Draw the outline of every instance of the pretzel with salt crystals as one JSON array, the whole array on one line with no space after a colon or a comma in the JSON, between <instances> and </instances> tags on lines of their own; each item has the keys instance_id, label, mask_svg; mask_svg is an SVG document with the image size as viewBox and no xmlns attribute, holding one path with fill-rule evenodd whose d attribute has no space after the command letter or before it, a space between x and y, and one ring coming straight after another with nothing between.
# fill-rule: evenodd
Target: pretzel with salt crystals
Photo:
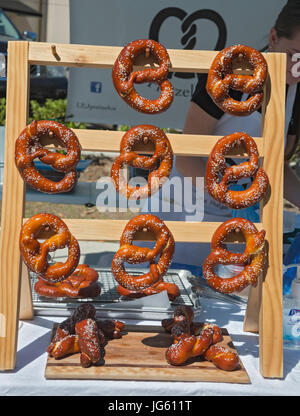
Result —
<instances>
[{"instance_id":1,"label":"pretzel with salt crystals","mask_svg":"<svg viewBox=\"0 0 300 416\"><path fill-rule=\"evenodd\" d=\"M59 324L53 337L47 349L49 355L57 359L65 356L69 354L80 352L78 341L78 337L76 334L75 329L76 323L88 318L95 319L96 315L96 310L93 305L86 303L76 308L72 313L70 317L60 323ZM99 337L103 340L103 338L99 333Z\"/></svg>"},{"instance_id":2,"label":"pretzel with salt crystals","mask_svg":"<svg viewBox=\"0 0 300 416\"><path fill-rule=\"evenodd\" d=\"M172 84L168 81L167 77L171 64L167 51L162 45L155 41L150 39L139 39L127 44L121 51L114 64L112 71L112 77L115 88L122 99L131 107L140 112L150 114L157 114L167 110L170 106L173 100L173 89ZM138 84L155 82L161 90L160 96L156 99L151 100L145 98L138 94L134 87L134 83ZM142 70L133 71L133 65L136 58L143 54L146 56L152 55L158 63L158 67L145 68Z\"/></svg>"},{"instance_id":3,"label":"pretzel with salt crystals","mask_svg":"<svg viewBox=\"0 0 300 416\"><path fill-rule=\"evenodd\" d=\"M47 349L48 354L56 359L64 357L67 355L81 352L81 347L84 351L89 350L89 338L92 337L92 347L96 345L96 349L100 350L102 359L104 356L104 347L108 340L121 338L124 327L124 323L116 320L108 320L100 321L96 320L96 309L92 304L86 303L76 308L70 317L60 323ZM86 356L84 354L82 364L89 366L92 364L91 360L85 360ZM90 333L87 330L87 323L89 323ZM95 334L97 329L97 337ZM83 323L80 325L77 323Z\"/></svg>"},{"instance_id":4,"label":"pretzel with salt crystals","mask_svg":"<svg viewBox=\"0 0 300 416\"><path fill-rule=\"evenodd\" d=\"M75 329L76 333L78 337L78 343L80 351L80 358L81 366L85 368L89 367L92 365L99 364L103 360L105 351L101 339L99 338L97 325L95 320L89 318L76 323Z\"/></svg>"},{"instance_id":5,"label":"pretzel with salt crystals","mask_svg":"<svg viewBox=\"0 0 300 416\"><path fill-rule=\"evenodd\" d=\"M38 191L45 193L55 194L70 191L76 183L77 179L77 172L76 167L80 159L81 151L80 144L77 137L73 131L60 123L53 121L43 120L41 121L34 121L25 128L18 137L15 144L15 162L18 169L25 182ZM56 171L65 173L64 178L57 182L51 180L44 177L35 167L34 161L37 157L44 163L53 167ZM67 151L66 155L49 151L40 144L43 137L54 139L60 143Z\"/></svg>"},{"instance_id":6,"label":"pretzel with salt crystals","mask_svg":"<svg viewBox=\"0 0 300 416\"><path fill-rule=\"evenodd\" d=\"M225 112L235 116L245 116L249 115L255 111L261 106L263 99L263 89L267 76L268 70L266 60L260 52L248 46L238 44L224 49L217 54L211 65L208 75L206 87L207 92L218 107ZM241 56L253 67L253 75L233 74L233 60ZM230 89L238 90L251 96L245 101L237 101L229 96Z\"/></svg>"},{"instance_id":7,"label":"pretzel with salt crystals","mask_svg":"<svg viewBox=\"0 0 300 416\"><path fill-rule=\"evenodd\" d=\"M119 285L117 289L118 293L125 296L140 297L166 290L171 297L179 295L179 290L176 285L163 282L162 279L167 271L172 259L175 248L175 242L172 234L162 220L151 214L142 214L131 219L127 224L122 234L120 241L120 247L113 259L111 269L113 274ZM156 243L153 249L146 247L140 247L132 244L135 236L138 231L150 231L156 236ZM145 262L149 262L150 266L150 271L142 275L138 276L131 275L126 272L124 265L125 261L131 264L139 264ZM159 256L157 263L154 260Z\"/></svg>"},{"instance_id":8,"label":"pretzel with salt crystals","mask_svg":"<svg viewBox=\"0 0 300 416\"><path fill-rule=\"evenodd\" d=\"M260 275L262 274L266 260L265 231L263 230L259 232L253 223L243 218L233 218L220 225L214 233L211 242L211 251L203 265L203 275L210 286L217 291L224 293L238 292L242 290L250 284L255 286ZM241 231L246 241L246 246L243 253L232 253L223 247L223 243L228 234L234 231ZM214 268L219 264L226 265L233 264L244 265L244 269L235 276L228 278L224 278L220 277L215 273Z\"/></svg>"},{"instance_id":9,"label":"pretzel with salt crystals","mask_svg":"<svg viewBox=\"0 0 300 416\"><path fill-rule=\"evenodd\" d=\"M44 213L35 215L26 221L21 229L19 242L21 253L23 260L30 270L36 273L39 277L48 282L55 283L63 281L73 273L78 265L80 257L80 250L78 242L71 234L66 224L58 217L52 214ZM60 262L50 265L48 262L48 254L57 250L68 247L68 258L64 263ZM37 238L44 230L52 230L55 234L40 244Z\"/></svg>"},{"instance_id":10,"label":"pretzel with salt crystals","mask_svg":"<svg viewBox=\"0 0 300 416\"><path fill-rule=\"evenodd\" d=\"M120 154L115 160L112 166L111 173L111 177L115 186L117 191L121 193L129 199L137 199L149 197L159 189L164 179L168 178L171 172L173 164L173 153L170 142L164 132L157 127L150 125L139 125L132 128L123 135L120 145ZM126 165L150 171L148 178L148 184L140 187L136 187L129 185L124 177L123 169ZM151 141L155 146L154 154L150 157L140 155L133 150L136 145L140 143L145 144ZM160 165L157 167L158 161Z\"/></svg>"},{"instance_id":11,"label":"pretzel with salt crystals","mask_svg":"<svg viewBox=\"0 0 300 416\"><path fill-rule=\"evenodd\" d=\"M98 281L99 276L98 272L91 268L86 264L82 264L77 267L73 273L62 282L50 284L42 279L39 279L35 284L34 289L36 293L45 297L54 298L62 297L75 298L90 298L97 297L101 292L101 287Z\"/></svg>"},{"instance_id":12,"label":"pretzel with salt crystals","mask_svg":"<svg viewBox=\"0 0 300 416\"><path fill-rule=\"evenodd\" d=\"M239 209L248 207L253 205L260 201L266 193L269 186L269 182L268 177L264 170L259 165L259 156L256 144L252 137L242 132L237 132L232 134L225 136L217 141L208 158L206 169L206 189L211 196L219 202L234 209ZM249 161L242 162L241 164L227 167L225 158L225 154L235 146L242 144L249 155ZM255 177L250 187L242 191L237 191L228 189L230 183L246 177ZM220 179L220 174L223 177Z\"/></svg>"},{"instance_id":13,"label":"pretzel with salt crystals","mask_svg":"<svg viewBox=\"0 0 300 416\"><path fill-rule=\"evenodd\" d=\"M187 334L178 338L174 337L173 344L167 349L166 354L166 358L169 364L174 365L181 365L185 363L188 359L204 355L208 348L214 343L220 342L223 338L220 330L218 326L216 325L205 324L199 335Z\"/></svg>"},{"instance_id":14,"label":"pretzel with salt crystals","mask_svg":"<svg viewBox=\"0 0 300 416\"><path fill-rule=\"evenodd\" d=\"M215 345L223 340L222 330L216 324L193 322L194 313L192 308L188 306L177 306L174 311L174 318L163 319L161 323L164 329L173 336L173 344L167 350L165 355L169 364L176 366L185 364L188 359L195 357L202 356L208 361L212 361L214 365L223 370L228 371L233 371L239 367L239 360L237 355L229 349L222 346Z\"/></svg>"}]
</instances>

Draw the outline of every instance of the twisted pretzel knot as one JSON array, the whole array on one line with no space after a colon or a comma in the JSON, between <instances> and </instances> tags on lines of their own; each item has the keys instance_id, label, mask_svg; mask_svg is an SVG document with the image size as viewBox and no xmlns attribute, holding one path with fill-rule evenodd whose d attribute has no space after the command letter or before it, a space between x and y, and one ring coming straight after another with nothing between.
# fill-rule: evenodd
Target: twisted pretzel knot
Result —
<instances>
[{"instance_id":1,"label":"twisted pretzel knot","mask_svg":"<svg viewBox=\"0 0 300 416\"><path fill-rule=\"evenodd\" d=\"M82 353L80 358L82 367L88 367L93 364L99 364L103 359L105 352L104 347L109 339L118 339L122 337L122 332L125 326L123 322L115 320L110 320L100 321L96 320L96 309L92 304L86 303L76 308L73 312L71 316L64 321L60 323L47 349L48 354L56 359L61 358L69 354Z\"/></svg>"},{"instance_id":2,"label":"twisted pretzel knot","mask_svg":"<svg viewBox=\"0 0 300 416\"><path fill-rule=\"evenodd\" d=\"M162 179L169 177L173 164L173 152L169 140L162 130L152 125L138 125L126 132L122 138L120 145L120 154L113 163L111 171L111 176L117 190L129 199L135 199L146 198L158 190L162 183ZM131 165L132 167L144 169L150 171L148 178L148 184L138 188L129 185L124 177L122 170L125 165ZM155 145L155 150L152 157L140 155L133 150L136 145L140 143L146 143L149 141ZM159 168L156 166L160 162Z\"/></svg>"},{"instance_id":3,"label":"twisted pretzel knot","mask_svg":"<svg viewBox=\"0 0 300 416\"><path fill-rule=\"evenodd\" d=\"M105 336L103 332L97 328L96 320L89 318L80 321L75 324L74 332L70 333L68 330L58 327L58 328L50 344L47 349L48 354L56 359L64 357L67 355L80 353L80 360L82 367L89 367L94 364L100 364L103 360L105 353L104 346L106 342Z\"/></svg>"},{"instance_id":4,"label":"twisted pretzel knot","mask_svg":"<svg viewBox=\"0 0 300 416\"><path fill-rule=\"evenodd\" d=\"M203 274L209 285L217 291L225 293L239 292L250 284L254 286L257 282L258 278L263 271L266 259L265 236L265 230L259 232L253 223L243 218L234 218L222 223L215 232L212 238L211 245L211 252L203 264ZM223 247L223 243L227 235L234 231L241 231L246 240L246 246L243 253L232 253ZM234 264L244 265L244 269L238 274L230 278L222 278L216 275L213 268L219 264L227 265Z\"/></svg>"},{"instance_id":5,"label":"twisted pretzel knot","mask_svg":"<svg viewBox=\"0 0 300 416\"><path fill-rule=\"evenodd\" d=\"M20 235L20 250L25 264L42 279L51 283L55 283L64 280L72 274L78 265L80 257L80 249L77 240L72 236L65 223L59 218L52 214L43 213L35 215L26 221L21 230ZM49 266L48 259L48 254L57 250L68 247L68 257L65 263L59 262ZM37 240L38 235L47 228L56 233L42 243Z\"/></svg>"},{"instance_id":6,"label":"twisted pretzel knot","mask_svg":"<svg viewBox=\"0 0 300 416\"><path fill-rule=\"evenodd\" d=\"M131 42L124 47L116 60L113 67L112 74L113 83L118 93L128 105L140 112L150 114L160 113L168 109L173 100L173 89L171 84L166 78L171 64L167 50L157 42L149 39L142 39ZM161 95L156 99L151 100L144 98L137 93L134 87L134 83L141 84L139 83L152 82L157 83L161 91ZM152 54L159 64L158 68L148 68L133 72L133 62L141 53Z\"/></svg>"},{"instance_id":7,"label":"twisted pretzel knot","mask_svg":"<svg viewBox=\"0 0 300 416\"><path fill-rule=\"evenodd\" d=\"M207 328L202 331L201 335L196 336L192 335L187 336L174 343L167 349L166 354L166 358L169 364L174 365L181 365L185 363L189 358L195 357L203 355L212 343L213 331L209 328Z\"/></svg>"},{"instance_id":8,"label":"twisted pretzel knot","mask_svg":"<svg viewBox=\"0 0 300 416\"><path fill-rule=\"evenodd\" d=\"M177 306L174 312L174 318L164 319L160 322L165 330L173 336L173 343L166 351L166 358L169 364L177 366L185 363L189 358L203 356L206 360L211 361L220 369L228 371L232 371L238 368L239 364L238 356L231 350L222 346L215 345L223 340L222 330L217 325L207 323L193 322L194 314L192 308L187 306Z\"/></svg>"},{"instance_id":9,"label":"twisted pretzel knot","mask_svg":"<svg viewBox=\"0 0 300 416\"><path fill-rule=\"evenodd\" d=\"M145 296L147 293L146 289L153 287L155 288L162 282L162 278L166 272L171 262L174 253L175 243L173 236L162 220L155 216L150 214L144 214L135 217L128 222L122 234L120 241L120 247L113 259L111 269L113 274L119 285L122 295L122 289L135 292L138 291L141 296ZM146 247L139 247L132 244L136 233L143 230L153 232L156 238L156 243L153 249ZM131 264L139 264L145 262L150 262L150 271L140 276L129 275L124 268L125 261ZM159 256L157 263L154 260Z\"/></svg>"},{"instance_id":10,"label":"twisted pretzel knot","mask_svg":"<svg viewBox=\"0 0 300 416\"><path fill-rule=\"evenodd\" d=\"M256 144L252 137L242 132L237 132L219 139L210 154L208 159L206 171L206 186L207 190L211 196L221 203L235 209L245 208L253 205L263 198L269 186L269 180L264 170L259 167L259 156ZM229 167L227 167L224 155L237 144L242 144L249 155L249 161ZM228 184L233 181L254 176L253 182L248 189L241 191L228 190ZM223 175L220 181L219 174Z\"/></svg>"},{"instance_id":11,"label":"twisted pretzel knot","mask_svg":"<svg viewBox=\"0 0 300 416\"><path fill-rule=\"evenodd\" d=\"M68 128L57 122L44 120L45 121L34 121L21 132L15 143L15 159L16 165L21 175L26 182L35 189L45 193L60 193L70 191L76 183L77 177L76 166L80 159L81 149L78 139L74 132ZM34 164L35 158L38 158L44 163L52 166L55 170L66 174L63 179L57 182L48 179L39 173ZM55 139L65 147L67 151L66 155L49 151L42 146L40 140L44 137L50 137Z\"/></svg>"},{"instance_id":12,"label":"twisted pretzel knot","mask_svg":"<svg viewBox=\"0 0 300 416\"><path fill-rule=\"evenodd\" d=\"M243 45L235 45L222 50L217 55L211 65L208 75L206 90L213 100L223 111L232 115L241 116L246 116L257 110L261 105L263 98L263 89L267 75L267 64L262 54L253 48ZM253 75L243 75L233 74L233 59L237 58L241 55L246 59L253 68ZM239 90L251 96L245 101L239 101L235 100L229 96L229 89Z\"/></svg>"},{"instance_id":13,"label":"twisted pretzel knot","mask_svg":"<svg viewBox=\"0 0 300 416\"><path fill-rule=\"evenodd\" d=\"M97 297L101 292L101 287L98 282L98 278L99 274L95 270L91 268L86 264L82 264L77 267L73 273L62 282L54 283L45 282L43 279L39 279L35 284L34 288L36 292L40 295L47 297L54 298L61 297L78 298L82 298Z\"/></svg>"}]
</instances>

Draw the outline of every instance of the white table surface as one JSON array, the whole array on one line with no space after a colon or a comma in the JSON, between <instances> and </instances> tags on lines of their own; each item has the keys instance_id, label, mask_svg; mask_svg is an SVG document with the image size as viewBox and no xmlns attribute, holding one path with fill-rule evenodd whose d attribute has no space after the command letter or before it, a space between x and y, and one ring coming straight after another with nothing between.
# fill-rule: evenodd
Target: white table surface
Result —
<instances>
[{"instance_id":1,"label":"white table surface","mask_svg":"<svg viewBox=\"0 0 300 416\"><path fill-rule=\"evenodd\" d=\"M227 329L250 378L252 384L193 382L168 382L97 380L46 380L44 376L47 357L46 349L49 343L50 335L54 322L59 322L65 319L61 317L37 316L31 321L21 321L19 327L17 362L15 370L8 372L0 372L0 396L14 395L29 396L74 396L78 395L105 396L218 396L300 396L300 351L284 350L284 379L264 379L259 372L259 357L258 346L259 338L257 334L243 332L243 323L245 307L209 299L202 299L203 311L197 321L213 322L222 327ZM127 321L128 323L145 324L159 324L155 321Z\"/></svg>"}]
</instances>

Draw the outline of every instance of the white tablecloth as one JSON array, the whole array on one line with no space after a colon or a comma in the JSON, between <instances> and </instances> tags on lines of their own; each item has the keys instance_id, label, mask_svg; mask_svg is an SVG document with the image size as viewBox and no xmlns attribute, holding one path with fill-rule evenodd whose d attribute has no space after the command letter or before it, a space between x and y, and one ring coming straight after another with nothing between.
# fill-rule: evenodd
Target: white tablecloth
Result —
<instances>
[{"instance_id":1,"label":"white tablecloth","mask_svg":"<svg viewBox=\"0 0 300 416\"><path fill-rule=\"evenodd\" d=\"M201 396L283 396L287 395L300 396L300 351L284 350L284 379L264 379L259 372L259 354L258 347L259 337L255 334L243 332L243 323L245 307L209 299L202 299L203 311L198 321L214 322L218 325L227 329L250 378L251 384L214 383L202 382L171 382L84 380L46 380L44 374L47 357L46 349L49 343L50 335L54 321L59 322L65 318L37 316L31 321L21 321L19 329L17 363L15 370L10 372L0 372L0 395L12 395L53 396L57 395L70 396L82 395L101 396ZM158 324L158 322L148 321L128 321L128 323L145 324Z\"/></svg>"}]
</instances>

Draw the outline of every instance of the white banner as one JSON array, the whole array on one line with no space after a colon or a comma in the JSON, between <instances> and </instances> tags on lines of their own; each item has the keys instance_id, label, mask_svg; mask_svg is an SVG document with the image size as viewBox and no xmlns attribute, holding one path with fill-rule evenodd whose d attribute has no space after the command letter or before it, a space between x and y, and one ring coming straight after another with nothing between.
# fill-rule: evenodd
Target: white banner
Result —
<instances>
[{"instance_id":1,"label":"white banner","mask_svg":"<svg viewBox=\"0 0 300 416\"><path fill-rule=\"evenodd\" d=\"M238 0L188 0L184 1L164 0L141 1L133 0L85 0L70 0L70 42L74 44L84 44L114 46L124 46L135 39L150 38L159 42L167 48L174 49L217 50L238 43L245 44L261 50L268 42L269 31L287 0L254 0L250 2ZM114 88L111 77L111 70L83 68L71 68L68 92L68 101L67 116L68 120L105 124L118 124L135 125L144 123L153 124L159 127L182 129L190 101L197 82L196 74L169 73L170 79L174 88L175 96L171 107L164 113L157 115L144 115L132 109L119 97ZM146 98L154 98L158 96L156 84L143 84L136 89Z\"/></svg>"}]
</instances>

